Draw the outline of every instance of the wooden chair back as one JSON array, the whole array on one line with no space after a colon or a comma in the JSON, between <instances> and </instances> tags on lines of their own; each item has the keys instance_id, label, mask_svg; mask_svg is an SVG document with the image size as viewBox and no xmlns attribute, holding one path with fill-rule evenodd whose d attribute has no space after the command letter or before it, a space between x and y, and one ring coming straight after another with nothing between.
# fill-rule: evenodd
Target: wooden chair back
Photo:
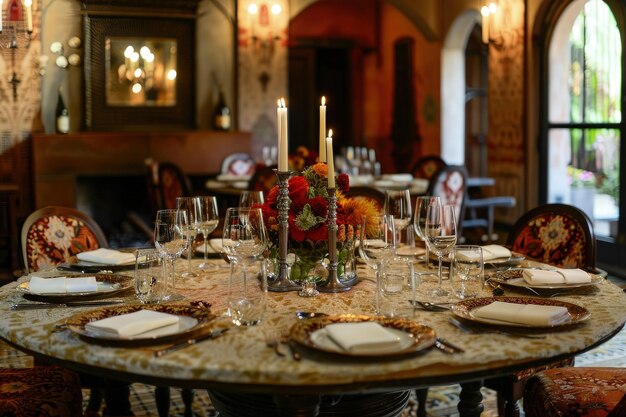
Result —
<instances>
[{"instance_id":1,"label":"wooden chair back","mask_svg":"<svg viewBox=\"0 0 626 417\"><path fill-rule=\"evenodd\" d=\"M48 206L33 212L24 222L21 233L21 242L24 265L26 273L33 272L48 267L52 267L67 261L71 257L81 252L92 250L102 247L108 248L108 242L101 228L90 216L83 212L73 208L58 206Z\"/></svg>"},{"instance_id":2,"label":"wooden chair back","mask_svg":"<svg viewBox=\"0 0 626 417\"><path fill-rule=\"evenodd\" d=\"M146 162L148 195L150 202L150 207L153 217L159 209L176 209L176 198L183 196L190 196L191 192L191 186L187 177L177 165L167 162L157 162L149 158Z\"/></svg>"},{"instance_id":3,"label":"wooden chair back","mask_svg":"<svg viewBox=\"0 0 626 417\"><path fill-rule=\"evenodd\" d=\"M441 169L447 166L447 163L440 157L436 155L430 155L419 158L411 171L412 175L416 178L421 178L425 179L430 180L434 174L438 172Z\"/></svg>"},{"instance_id":4,"label":"wooden chair back","mask_svg":"<svg viewBox=\"0 0 626 417\"><path fill-rule=\"evenodd\" d=\"M576 207L566 204L555 203L538 206L532 209L520 217L513 226L506 243L512 250L523 254L536 260L559 267L574 268L581 268L591 272L596 272L595 266L596 260L596 242L592 222L584 212Z\"/></svg>"}]
</instances>

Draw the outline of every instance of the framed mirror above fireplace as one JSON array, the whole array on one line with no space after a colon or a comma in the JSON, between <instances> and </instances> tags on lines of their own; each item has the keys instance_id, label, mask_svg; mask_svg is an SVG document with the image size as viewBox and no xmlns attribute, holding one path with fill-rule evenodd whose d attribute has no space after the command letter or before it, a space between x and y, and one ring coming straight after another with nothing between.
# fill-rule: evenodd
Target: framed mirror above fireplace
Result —
<instances>
[{"instance_id":1,"label":"framed mirror above fireplace","mask_svg":"<svg viewBox=\"0 0 626 417\"><path fill-rule=\"evenodd\" d=\"M195 129L195 20L198 0L149 1L141 0L83 0L85 44L85 128L92 131L131 130L150 130L156 127L170 130Z\"/></svg>"}]
</instances>

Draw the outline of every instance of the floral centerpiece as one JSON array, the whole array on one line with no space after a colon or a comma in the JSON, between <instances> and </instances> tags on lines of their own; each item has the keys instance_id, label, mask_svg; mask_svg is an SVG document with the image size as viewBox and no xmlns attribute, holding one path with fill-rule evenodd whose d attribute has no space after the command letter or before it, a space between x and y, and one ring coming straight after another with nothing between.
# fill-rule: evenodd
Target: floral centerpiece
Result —
<instances>
[{"instance_id":1,"label":"floral centerpiece","mask_svg":"<svg viewBox=\"0 0 626 417\"><path fill-rule=\"evenodd\" d=\"M294 282L312 278L319 280L325 279L327 273L323 262L328 253L327 243L328 237L327 219L328 215L328 192L327 167L325 163L317 163L304 169L300 175L290 178L288 186L290 204L288 216L289 228L289 252L295 255L291 269L290 277ZM347 174L340 174L337 178L337 209L338 275L343 276L347 265L353 261L354 242L359 236L363 215L372 218L380 211L375 203L365 198L347 198L342 194L349 190L349 178ZM276 185L269 192L265 203L261 206L270 241L270 258L277 258L279 229L277 204L279 189Z\"/></svg>"}]
</instances>

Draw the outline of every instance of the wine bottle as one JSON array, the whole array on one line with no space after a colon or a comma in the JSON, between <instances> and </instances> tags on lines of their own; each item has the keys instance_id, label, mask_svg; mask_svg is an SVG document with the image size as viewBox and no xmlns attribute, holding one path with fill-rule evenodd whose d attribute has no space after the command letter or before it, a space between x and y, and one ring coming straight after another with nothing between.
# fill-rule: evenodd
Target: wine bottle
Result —
<instances>
[{"instance_id":1,"label":"wine bottle","mask_svg":"<svg viewBox=\"0 0 626 417\"><path fill-rule=\"evenodd\" d=\"M221 130L225 131L230 129L231 125L231 121L230 110L226 103L223 92L220 88L219 93L218 102L214 110L213 115L213 128L216 130Z\"/></svg>"},{"instance_id":2,"label":"wine bottle","mask_svg":"<svg viewBox=\"0 0 626 417\"><path fill-rule=\"evenodd\" d=\"M59 91L56 109L55 116L56 114L56 129L57 133L67 134L70 128L69 124L69 111L66 106L63 99L60 91Z\"/></svg>"}]
</instances>

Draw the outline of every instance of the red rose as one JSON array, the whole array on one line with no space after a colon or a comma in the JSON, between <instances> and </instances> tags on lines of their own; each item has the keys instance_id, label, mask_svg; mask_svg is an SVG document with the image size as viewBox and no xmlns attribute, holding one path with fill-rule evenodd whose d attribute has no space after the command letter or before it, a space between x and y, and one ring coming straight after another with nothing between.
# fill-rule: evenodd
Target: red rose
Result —
<instances>
[{"instance_id":1,"label":"red rose","mask_svg":"<svg viewBox=\"0 0 626 417\"><path fill-rule=\"evenodd\" d=\"M326 199L320 196L318 196L309 200L309 204L314 214L319 217L326 217L328 212L328 203Z\"/></svg>"},{"instance_id":2,"label":"red rose","mask_svg":"<svg viewBox=\"0 0 626 417\"><path fill-rule=\"evenodd\" d=\"M303 206L308 198L309 185L305 178L301 176L297 176L289 179L289 197L292 201L299 205Z\"/></svg>"},{"instance_id":3,"label":"red rose","mask_svg":"<svg viewBox=\"0 0 626 417\"><path fill-rule=\"evenodd\" d=\"M328 237L328 231L325 223L322 223L317 227L310 229L306 232L306 239L313 241L326 240Z\"/></svg>"},{"instance_id":4,"label":"red rose","mask_svg":"<svg viewBox=\"0 0 626 417\"><path fill-rule=\"evenodd\" d=\"M266 201L266 204L273 207L276 207L278 197L279 193L279 188L278 186L274 186L268 193Z\"/></svg>"}]
</instances>

